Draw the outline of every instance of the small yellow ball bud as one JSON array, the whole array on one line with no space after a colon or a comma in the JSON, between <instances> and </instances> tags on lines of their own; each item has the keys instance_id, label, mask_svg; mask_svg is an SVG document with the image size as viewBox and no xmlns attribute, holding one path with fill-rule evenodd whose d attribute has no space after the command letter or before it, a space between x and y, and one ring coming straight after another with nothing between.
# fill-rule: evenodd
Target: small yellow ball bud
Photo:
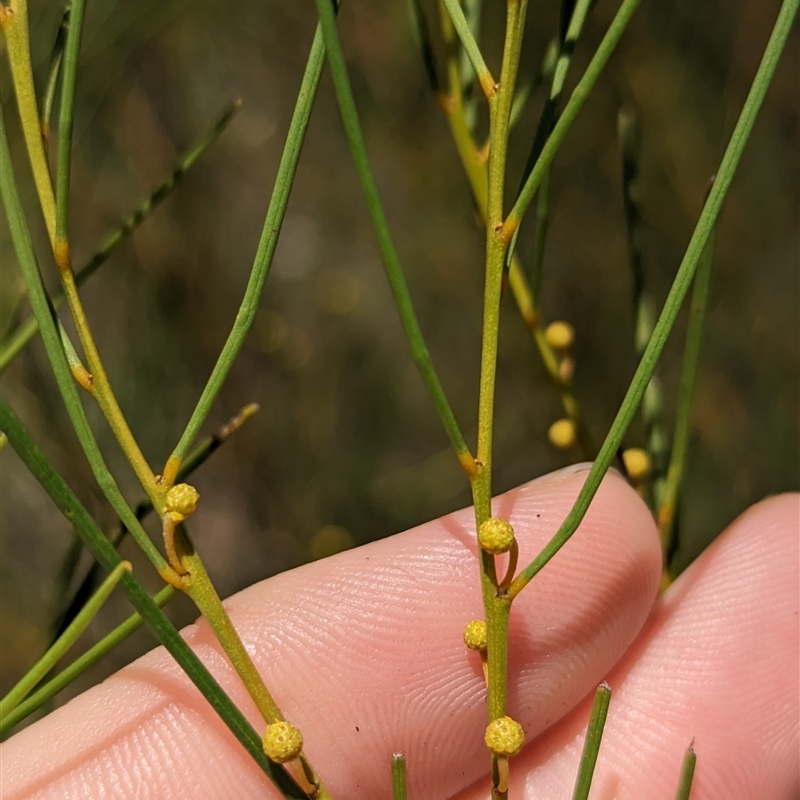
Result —
<instances>
[{"instance_id":1,"label":"small yellow ball bud","mask_svg":"<svg viewBox=\"0 0 800 800\"><path fill-rule=\"evenodd\" d=\"M285 763L298 757L302 750L303 740L300 730L290 723L285 721L280 721L268 725L262 739L264 753L269 759L277 763Z\"/></svg>"},{"instance_id":2,"label":"small yellow ball bud","mask_svg":"<svg viewBox=\"0 0 800 800\"><path fill-rule=\"evenodd\" d=\"M548 437L551 443L556 447L563 450L569 449L576 442L576 427L572 420L564 418L557 421L551 425L548 431Z\"/></svg>"},{"instance_id":3,"label":"small yellow ball bud","mask_svg":"<svg viewBox=\"0 0 800 800\"><path fill-rule=\"evenodd\" d=\"M548 344L555 350L563 352L569 349L573 344L575 337L575 333L574 329L568 322L559 320L551 323L545 330L545 338Z\"/></svg>"},{"instance_id":4,"label":"small yellow ball bud","mask_svg":"<svg viewBox=\"0 0 800 800\"><path fill-rule=\"evenodd\" d=\"M494 555L498 555L509 551L512 547L515 541L513 528L507 520L496 518L489 518L482 523L478 532L478 542L480 547L485 551Z\"/></svg>"},{"instance_id":5,"label":"small yellow ball bud","mask_svg":"<svg viewBox=\"0 0 800 800\"><path fill-rule=\"evenodd\" d=\"M522 748L524 744L524 733L520 724L508 716L504 716L493 721L486 727L484 739L487 747L493 754L498 756L509 757L517 754Z\"/></svg>"},{"instance_id":6,"label":"small yellow ball bud","mask_svg":"<svg viewBox=\"0 0 800 800\"><path fill-rule=\"evenodd\" d=\"M623 461L627 472L632 481L639 482L645 479L650 473L652 465L651 459L647 451L641 448L629 448L624 451L622 455Z\"/></svg>"},{"instance_id":7,"label":"small yellow ball bud","mask_svg":"<svg viewBox=\"0 0 800 800\"><path fill-rule=\"evenodd\" d=\"M169 513L174 513L179 515L183 518L189 517L196 510L200 495L194 487L188 484L182 483L174 486L167 492L166 499L166 511Z\"/></svg>"},{"instance_id":8,"label":"small yellow ball bud","mask_svg":"<svg viewBox=\"0 0 800 800\"><path fill-rule=\"evenodd\" d=\"M464 642L469 649L477 651L485 651L487 648L487 625L485 621L476 619L471 621L465 626L463 634Z\"/></svg>"}]
</instances>

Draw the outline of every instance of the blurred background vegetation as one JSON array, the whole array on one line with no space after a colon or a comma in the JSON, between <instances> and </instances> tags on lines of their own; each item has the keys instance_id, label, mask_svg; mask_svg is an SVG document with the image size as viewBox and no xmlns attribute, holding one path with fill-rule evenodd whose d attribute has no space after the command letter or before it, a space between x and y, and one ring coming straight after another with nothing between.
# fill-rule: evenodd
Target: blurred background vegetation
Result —
<instances>
[{"instance_id":1,"label":"blurred background vegetation","mask_svg":"<svg viewBox=\"0 0 800 800\"><path fill-rule=\"evenodd\" d=\"M72 237L75 264L84 262L102 237L167 175L176 156L237 96L244 101L237 118L169 199L85 286L83 295L121 405L152 466L162 466L187 421L231 325L248 276L315 23L314 3L193 0L92 0L88 6L76 110ZM252 400L262 409L193 477L203 499L191 531L222 595L333 550L383 537L471 502L467 484L409 355L344 138L328 76L323 77L276 258L253 331L206 427L209 433ZM542 301L545 319L567 318L577 330L575 387L595 440L602 440L634 369L633 317L615 116L623 103L638 110L642 136L641 188L648 284L659 306L670 284L773 24L779 0L650 1L644 3L554 163L554 212L547 246ZM751 139L718 226L714 283L695 406L679 560L685 565L738 513L760 497L798 486L799 212L798 35L795 29ZM345 0L339 24L373 165L430 351L462 427L475 440L484 238L445 120L427 85L405 4ZM43 650L64 592L59 577L72 540L70 527L7 447L2 451L0 692L8 689ZM496 427L496 493L580 458L554 450L544 435L561 407L510 295L503 303ZM34 341L3 375L2 392L101 524L110 531L116 521L94 482L67 419L40 343ZM19 137L5 60L0 89L40 257L48 251ZM37 84L42 86L61 11L58 3L33 3L31 25ZM0 226L0 331L7 332L22 286L4 217ZM536 4L529 11L524 67L533 73L557 28L558 4ZM583 70L617 7L603 0L593 9L572 63L568 91ZM513 134L509 186L516 187L544 98L540 90ZM108 461L132 503L140 499L137 484L93 404L86 403ZM59 699L87 687L153 645L142 630ZM672 418L686 315L682 317L662 361L668 420ZM130 612L121 594L110 602L79 643L82 651ZM490 1L485 9L486 41L495 53L503 22L502 3ZM122 547L146 586L159 583L131 541ZM170 608L179 624L196 615L181 597ZM530 263L532 224L521 234L519 253ZM628 445L644 444L641 422L629 434ZM53 264L42 258L50 285L55 286Z\"/></svg>"}]
</instances>

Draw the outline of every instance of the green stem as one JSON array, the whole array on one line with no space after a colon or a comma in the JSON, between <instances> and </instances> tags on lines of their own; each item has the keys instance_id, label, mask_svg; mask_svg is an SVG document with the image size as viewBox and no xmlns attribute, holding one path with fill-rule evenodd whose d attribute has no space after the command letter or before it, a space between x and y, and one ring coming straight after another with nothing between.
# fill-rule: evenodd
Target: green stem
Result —
<instances>
[{"instance_id":1,"label":"green stem","mask_svg":"<svg viewBox=\"0 0 800 800\"><path fill-rule=\"evenodd\" d=\"M590 791L610 702L611 690L607 683L603 682L596 691L583 748L573 795L573 800L587 800Z\"/></svg>"},{"instance_id":2,"label":"green stem","mask_svg":"<svg viewBox=\"0 0 800 800\"><path fill-rule=\"evenodd\" d=\"M69 22L63 56L62 88L58 132L58 158L56 176L56 242L68 242L68 203L71 172L72 138L74 123L74 110L78 61L82 36L85 7L85 0L71 0Z\"/></svg>"},{"instance_id":3,"label":"green stem","mask_svg":"<svg viewBox=\"0 0 800 800\"><path fill-rule=\"evenodd\" d=\"M317 27L285 143L257 251L245 292L233 325L207 383L184 431L163 470L166 486L172 484L180 467L219 393L241 348L257 312L260 297L271 266L285 214L325 57L325 50L321 30Z\"/></svg>"},{"instance_id":4,"label":"green stem","mask_svg":"<svg viewBox=\"0 0 800 800\"><path fill-rule=\"evenodd\" d=\"M507 242L498 235L503 219L503 201L511 106L513 101L527 6L527 0L508 0L506 30L499 84L490 100L488 182L486 213L487 232L481 364L479 392L477 459L479 470L471 482L476 519L476 532L491 515L492 438L501 291ZM480 580L487 626L487 717L492 721L505 715L507 688L508 625L510 602L505 594L498 591L496 569L493 556L479 549ZM494 784L492 790L493 800L501 800L508 795ZM499 773L497 757L492 755L493 784Z\"/></svg>"},{"instance_id":5,"label":"green stem","mask_svg":"<svg viewBox=\"0 0 800 800\"><path fill-rule=\"evenodd\" d=\"M640 0L624 0L606 34L586 70L573 91L560 118L554 127L503 226L501 234L506 241L510 241L542 180L572 124L594 86L632 16L639 4Z\"/></svg>"},{"instance_id":6,"label":"green stem","mask_svg":"<svg viewBox=\"0 0 800 800\"><path fill-rule=\"evenodd\" d=\"M486 96L491 99L495 92L495 82L484 60L469 23L465 15L459 0L442 0L452 20L455 29L462 44L464 52L468 58L475 72L477 78Z\"/></svg>"},{"instance_id":7,"label":"green stem","mask_svg":"<svg viewBox=\"0 0 800 800\"><path fill-rule=\"evenodd\" d=\"M95 617L118 583L124 573L132 569L130 562L123 561L114 568L100 587L70 625L58 639L0 702L0 722L4 723L7 717L30 693L34 688L53 668L72 646L77 639Z\"/></svg>"},{"instance_id":8,"label":"green stem","mask_svg":"<svg viewBox=\"0 0 800 800\"><path fill-rule=\"evenodd\" d=\"M182 588L195 604L211 628L262 716L266 724L284 720L284 716L269 691L233 625L206 571L205 567L190 540L184 526L180 526L176 533L176 544L180 563L185 573L185 584ZM303 757L304 765L311 771L312 781L317 787L313 800L330 800L330 795L307 760Z\"/></svg>"},{"instance_id":9,"label":"green stem","mask_svg":"<svg viewBox=\"0 0 800 800\"><path fill-rule=\"evenodd\" d=\"M15 94L26 147L37 193L51 244L55 243L56 217L56 204L47 160L43 144L31 64L28 21L27 0L12 0L8 6L0 6L0 26L5 36Z\"/></svg>"},{"instance_id":10,"label":"green stem","mask_svg":"<svg viewBox=\"0 0 800 800\"><path fill-rule=\"evenodd\" d=\"M606 472L639 405L693 278L702 253L711 234L776 67L798 9L800 0L784 0L761 62L724 155L715 181L693 233L659 318L618 413L572 509L555 535L539 555L513 581L509 591L510 596L516 596L568 540L580 523Z\"/></svg>"},{"instance_id":11,"label":"green stem","mask_svg":"<svg viewBox=\"0 0 800 800\"><path fill-rule=\"evenodd\" d=\"M397 252L394 246L367 154L340 44L331 0L317 0L318 11L338 103L350 149L377 237L387 276L412 353L413 359L432 398L437 411L462 466L469 475L475 472L474 460L464 439L433 365L419 325Z\"/></svg>"},{"instance_id":12,"label":"green stem","mask_svg":"<svg viewBox=\"0 0 800 800\"><path fill-rule=\"evenodd\" d=\"M275 784L288 800L309 800L285 770L272 763L263 753L260 737L149 595L130 572L125 572L120 583L136 611L141 615L158 640L176 660L193 683L262 770ZM71 521L96 559L111 573L122 561L99 527L61 477L53 468L8 405L0 400L0 429L4 431L18 455L67 519ZM5 136L1 135L0 143L5 143Z\"/></svg>"},{"instance_id":13,"label":"green stem","mask_svg":"<svg viewBox=\"0 0 800 800\"><path fill-rule=\"evenodd\" d=\"M686 750L682 764L678 787L675 796L676 800L689 800L691 791L697 758L694 749L694 741Z\"/></svg>"},{"instance_id":14,"label":"green stem","mask_svg":"<svg viewBox=\"0 0 800 800\"><path fill-rule=\"evenodd\" d=\"M667 575L670 561L676 547L675 536L675 524L678 499L683 480L691 430L691 411L699 365L705 319L710 291L714 254L715 231L713 229L700 259L695 278L690 306L690 314L685 343L676 414L676 420L673 438L673 446L663 491L657 513L660 534L665 555L665 569Z\"/></svg>"},{"instance_id":15,"label":"green stem","mask_svg":"<svg viewBox=\"0 0 800 800\"><path fill-rule=\"evenodd\" d=\"M69 685L90 667L99 662L119 644L139 628L143 623L143 618L137 613L132 615L57 675L28 697L0 721L0 739L4 738L9 731ZM161 609L176 592L172 586L165 586L152 600Z\"/></svg>"},{"instance_id":16,"label":"green stem","mask_svg":"<svg viewBox=\"0 0 800 800\"><path fill-rule=\"evenodd\" d=\"M43 140L47 143L50 133L50 119L64 52L64 48L69 27L71 8L71 0L67 0L66 6L56 35L51 55L49 68L41 105L40 118L40 128Z\"/></svg>"},{"instance_id":17,"label":"green stem","mask_svg":"<svg viewBox=\"0 0 800 800\"><path fill-rule=\"evenodd\" d=\"M392 759L392 796L393 800L406 800L407 796L406 760L404 755L398 752L393 754Z\"/></svg>"}]
</instances>

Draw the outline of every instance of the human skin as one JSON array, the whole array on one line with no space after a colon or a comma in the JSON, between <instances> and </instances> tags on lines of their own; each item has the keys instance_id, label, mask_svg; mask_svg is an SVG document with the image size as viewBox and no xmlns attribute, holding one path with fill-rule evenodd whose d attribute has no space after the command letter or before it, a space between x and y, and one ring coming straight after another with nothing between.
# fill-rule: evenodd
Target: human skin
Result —
<instances>
[{"instance_id":1,"label":"human skin","mask_svg":"<svg viewBox=\"0 0 800 800\"><path fill-rule=\"evenodd\" d=\"M694 737L698 761L692 800L791 800L798 797L798 495L784 495L761 502L736 520L660 599L656 595L661 565L657 533L646 507L624 481L608 475L578 532L514 602L510 632L509 711L525 728L527 745L511 762L512 798L570 798L593 688L605 678L614 692L592 792L592 799L673 798L683 751ZM409 763L409 800L489 800L488 757L481 739L486 720L485 691L479 658L460 641L464 623L482 615L471 508L406 532L266 580L229 599L225 606L285 715L305 732L305 751L335 798L391 798L389 767L392 751L403 750ZM2 800L29 798L276 798L280 797L164 650L157 649L6 742L0 750ZM514 523L524 565L534 556L563 520L587 473L580 466L547 476L495 499L493 510ZM203 620L183 631L185 637L257 728L264 725Z\"/></svg>"}]
</instances>

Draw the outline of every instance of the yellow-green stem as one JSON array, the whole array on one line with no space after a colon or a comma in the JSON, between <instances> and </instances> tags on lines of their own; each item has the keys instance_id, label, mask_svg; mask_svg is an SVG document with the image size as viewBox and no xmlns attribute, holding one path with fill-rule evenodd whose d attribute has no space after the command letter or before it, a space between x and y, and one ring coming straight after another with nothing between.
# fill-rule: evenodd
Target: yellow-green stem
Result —
<instances>
[{"instance_id":1,"label":"yellow-green stem","mask_svg":"<svg viewBox=\"0 0 800 800\"><path fill-rule=\"evenodd\" d=\"M501 290L507 241L498 235L504 216L503 202L509 122L520 52L527 0L509 0L507 7L507 27L499 82L490 101L490 142L488 168L488 192L486 209L487 239L477 450L478 474L471 480L476 519L476 531L491 514L491 481L493 417ZM507 642L510 601L498 588L494 557L481 551L479 557L482 590L487 626L488 647L487 656L488 667L487 706L490 721L505 715L507 674ZM503 798L508 794L494 787L492 797ZM497 764L493 757L493 774L497 774Z\"/></svg>"},{"instance_id":2,"label":"yellow-green stem","mask_svg":"<svg viewBox=\"0 0 800 800\"><path fill-rule=\"evenodd\" d=\"M159 514L163 513L165 490L158 485L153 472L138 445L117 402L94 339L78 290L69 255L69 246L66 240L56 240L55 255L62 281L65 297L73 317L91 377L92 393L143 488Z\"/></svg>"},{"instance_id":3,"label":"yellow-green stem","mask_svg":"<svg viewBox=\"0 0 800 800\"><path fill-rule=\"evenodd\" d=\"M184 528L180 526L176 532L176 546L180 562L186 574L182 588L195 604L211 628L261 714L266 724L284 720L284 716L266 686L226 612L201 559L194 549ZM330 795L309 763L317 788L313 800L331 800Z\"/></svg>"},{"instance_id":4,"label":"yellow-green stem","mask_svg":"<svg viewBox=\"0 0 800 800\"><path fill-rule=\"evenodd\" d=\"M55 242L56 212L55 197L42 138L31 64L27 7L27 0L11 0L8 6L0 6L0 26L5 37L12 78L26 147L34 178L35 185L51 244Z\"/></svg>"}]
</instances>

